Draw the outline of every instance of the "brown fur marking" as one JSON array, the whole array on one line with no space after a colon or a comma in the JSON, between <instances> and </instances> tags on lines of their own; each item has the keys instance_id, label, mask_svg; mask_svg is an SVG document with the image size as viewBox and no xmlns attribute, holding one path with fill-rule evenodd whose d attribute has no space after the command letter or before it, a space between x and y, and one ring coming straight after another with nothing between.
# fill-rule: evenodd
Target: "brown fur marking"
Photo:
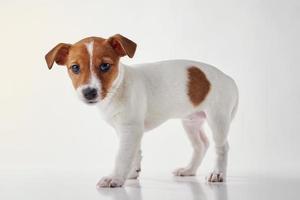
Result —
<instances>
[{"instance_id":1,"label":"brown fur marking","mask_svg":"<svg viewBox=\"0 0 300 200\"><path fill-rule=\"evenodd\" d=\"M188 85L188 95L193 105L196 106L198 105L204 100L208 93L210 89L210 83L203 72L198 68L193 66L187 69L188 73L188 80L189 78Z\"/></svg>"},{"instance_id":2,"label":"brown fur marking","mask_svg":"<svg viewBox=\"0 0 300 200\"><path fill-rule=\"evenodd\" d=\"M72 81L73 85L75 89L82 85L87 84L91 77L91 73L95 74L100 81L102 86L101 90L102 90L101 96L103 100L104 99L112 85L118 74L118 69L120 57L127 55L132 58L136 49L136 44L130 40L121 35L117 34L107 39L105 39L98 37L92 37L86 38L78 42L73 45L61 43L55 47L46 55L46 59L49 69L51 69L54 62L60 65L67 65L69 75ZM92 69L90 66L90 56L88 51L85 45L93 41L94 42L93 51ZM110 70L106 72L102 72L98 69L101 63L109 63L111 66ZM80 65L80 74L74 74L71 69L71 66L75 64Z\"/></svg>"}]
</instances>

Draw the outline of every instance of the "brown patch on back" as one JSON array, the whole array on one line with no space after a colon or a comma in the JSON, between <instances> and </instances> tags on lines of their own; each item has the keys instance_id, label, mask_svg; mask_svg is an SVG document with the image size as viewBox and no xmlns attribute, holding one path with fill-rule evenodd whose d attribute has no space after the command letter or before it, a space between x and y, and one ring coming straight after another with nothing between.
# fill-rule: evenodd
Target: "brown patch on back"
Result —
<instances>
[{"instance_id":1,"label":"brown patch on back","mask_svg":"<svg viewBox=\"0 0 300 200\"><path fill-rule=\"evenodd\" d=\"M198 105L204 100L208 93L210 89L210 83L203 72L198 68L193 66L187 69L188 73L188 80L189 78L188 85L188 95L193 105L196 106Z\"/></svg>"}]
</instances>

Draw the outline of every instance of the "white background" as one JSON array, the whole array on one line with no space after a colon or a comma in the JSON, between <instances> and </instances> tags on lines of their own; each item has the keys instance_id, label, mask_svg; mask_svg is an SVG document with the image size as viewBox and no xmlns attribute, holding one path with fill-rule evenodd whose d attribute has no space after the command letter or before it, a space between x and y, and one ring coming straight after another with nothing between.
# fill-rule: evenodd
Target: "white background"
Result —
<instances>
[{"instance_id":1,"label":"white background","mask_svg":"<svg viewBox=\"0 0 300 200\"><path fill-rule=\"evenodd\" d=\"M300 3L296 0L283 1L261 0L242 1L238 0L216 1L192 0L176 1L172 0L130 1L25 1L14 1L2 0L0 4L0 126L0 169L13 169L94 170L99 170L99 177L109 172L112 167L117 146L117 138L112 128L101 120L96 108L85 105L77 99L64 67L54 66L53 70L49 71L44 60L44 55L59 42L73 43L85 37L94 36L108 37L116 33L120 33L136 42L138 46L134 59L123 58L123 62L127 64L179 58L203 61L216 66L236 80L240 91L240 103L238 113L232 125L229 140L230 144L229 175L238 173L295 172L300 168L299 152L300 86L299 72L300 44L299 40L300 30ZM162 126L145 135L143 142L143 174L159 172L168 174L175 168L187 163L192 152L179 120L171 120ZM211 149L198 173L206 174L212 165L213 153Z\"/></svg>"}]
</instances>

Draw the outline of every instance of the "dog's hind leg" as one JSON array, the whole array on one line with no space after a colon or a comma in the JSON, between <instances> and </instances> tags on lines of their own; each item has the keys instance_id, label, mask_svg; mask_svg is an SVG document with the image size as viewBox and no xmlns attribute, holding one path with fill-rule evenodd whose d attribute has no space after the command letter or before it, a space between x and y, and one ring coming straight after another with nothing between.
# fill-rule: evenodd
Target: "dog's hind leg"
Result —
<instances>
[{"instance_id":1,"label":"dog's hind leg","mask_svg":"<svg viewBox=\"0 0 300 200\"><path fill-rule=\"evenodd\" d=\"M213 169L209 174L207 178L208 183L209 182L222 182L225 180L226 176L227 165L228 155L229 145L227 139L230 124L231 120L231 116L227 114L223 114L220 113L216 114L208 115L208 116L207 120L212 132L213 138L215 145L215 150L216 156L215 161L215 165Z\"/></svg>"},{"instance_id":2,"label":"dog's hind leg","mask_svg":"<svg viewBox=\"0 0 300 200\"><path fill-rule=\"evenodd\" d=\"M209 143L208 139L205 134L202 126L205 121L206 117L205 113L201 111L193 114L182 120L182 123L185 130L191 143L193 148L193 152L191 160L189 164L185 167L176 169L173 173L174 175L179 176L193 176L196 174L197 170L201 163L202 159L203 159L209 145Z\"/></svg>"}]
</instances>

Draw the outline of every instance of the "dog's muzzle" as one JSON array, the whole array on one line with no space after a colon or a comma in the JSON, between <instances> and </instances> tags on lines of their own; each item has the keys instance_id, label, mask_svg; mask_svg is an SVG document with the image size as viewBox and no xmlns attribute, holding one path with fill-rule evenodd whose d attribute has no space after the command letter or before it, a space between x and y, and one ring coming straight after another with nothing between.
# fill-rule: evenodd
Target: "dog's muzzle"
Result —
<instances>
[{"instance_id":1,"label":"dog's muzzle","mask_svg":"<svg viewBox=\"0 0 300 200\"><path fill-rule=\"evenodd\" d=\"M84 89L83 88L82 92L85 99L89 102L94 102L92 101L96 99L98 95L97 93L97 89L89 87L88 87Z\"/></svg>"}]
</instances>

